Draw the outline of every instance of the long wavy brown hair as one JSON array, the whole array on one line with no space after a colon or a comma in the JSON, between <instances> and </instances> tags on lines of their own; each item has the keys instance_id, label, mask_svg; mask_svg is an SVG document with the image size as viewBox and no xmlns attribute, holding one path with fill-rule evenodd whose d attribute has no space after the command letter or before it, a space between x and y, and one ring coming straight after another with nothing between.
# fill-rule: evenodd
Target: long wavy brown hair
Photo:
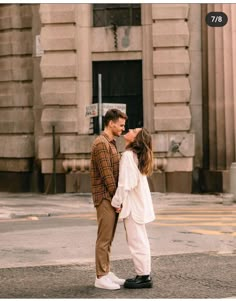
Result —
<instances>
[{"instance_id":1,"label":"long wavy brown hair","mask_svg":"<svg viewBox=\"0 0 236 301\"><path fill-rule=\"evenodd\" d=\"M127 145L126 149L132 150L133 152L137 154L138 160L138 167L141 173L141 174L149 176L152 174L153 170L153 158L152 143L152 139L151 135L146 128L142 128L138 133L133 142L132 142L128 145Z\"/></svg>"}]
</instances>

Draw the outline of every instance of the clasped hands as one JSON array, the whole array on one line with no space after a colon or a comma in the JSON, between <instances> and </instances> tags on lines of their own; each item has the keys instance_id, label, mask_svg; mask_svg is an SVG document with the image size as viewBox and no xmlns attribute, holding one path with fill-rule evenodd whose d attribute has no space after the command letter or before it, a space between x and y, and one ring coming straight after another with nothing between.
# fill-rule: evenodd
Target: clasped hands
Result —
<instances>
[{"instance_id":1,"label":"clasped hands","mask_svg":"<svg viewBox=\"0 0 236 301\"><path fill-rule=\"evenodd\" d=\"M122 209L121 207L119 208L114 208L116 213L120 213Z\"/></svg>"},{"instance_id":2,"label":"clasped hands","mask_svg":"<svg viewBox=\"0 0 236 301\"><path fill-rule=\"evenodd\" d=\"M113 198L111 204L114 209L116 213L120 213L122 209L122 204L120 204L120 202Z\"/></svg>"}]
</instances>

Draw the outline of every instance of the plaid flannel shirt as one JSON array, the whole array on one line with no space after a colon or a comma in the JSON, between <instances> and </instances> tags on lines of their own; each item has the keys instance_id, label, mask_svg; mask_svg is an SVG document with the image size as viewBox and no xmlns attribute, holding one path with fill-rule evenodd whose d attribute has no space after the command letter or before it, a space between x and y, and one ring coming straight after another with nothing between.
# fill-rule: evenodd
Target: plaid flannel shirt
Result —
<instances>
[{"instance_id":1,"label":"plaid flannel shirt","mask_svg":"<svg viewBox=\"0 0 236 301\"><path fill-rule=\"evenodd\" d=\"M111 140L103 131L100 136L95 139L92 146L91 159L90 169L91 179L91 187L94 205L95 207L99 205L103 199L111 200L114 195L118 185L119 165L120 155L117 150L115 140Z\"/></svg>"}]
</instances>

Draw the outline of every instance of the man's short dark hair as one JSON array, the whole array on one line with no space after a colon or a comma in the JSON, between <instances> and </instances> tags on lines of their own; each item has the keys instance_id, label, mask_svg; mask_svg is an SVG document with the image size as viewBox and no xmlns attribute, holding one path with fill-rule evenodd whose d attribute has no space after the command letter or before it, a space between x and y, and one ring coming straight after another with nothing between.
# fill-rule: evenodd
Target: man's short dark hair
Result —
<instances>
[{"instance_id":1,"label":"man's short dark hair","mask_svg":"<svg viewBox=\"0 0 236 301\"><path fill-rule=\"evenodd\" d=\"M104 125L105 127L108 126L109 122L111 121L115 122L120 118L127 120L128 118L126 114L121 111L117 109L111 109L107 111L104 117Z\"/></svg>"}]
</instances>

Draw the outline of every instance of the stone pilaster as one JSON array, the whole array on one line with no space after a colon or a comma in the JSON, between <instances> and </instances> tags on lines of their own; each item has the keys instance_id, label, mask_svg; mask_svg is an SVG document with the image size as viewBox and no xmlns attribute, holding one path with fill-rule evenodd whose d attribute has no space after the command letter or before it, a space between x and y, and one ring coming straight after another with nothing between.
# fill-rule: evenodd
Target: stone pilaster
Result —
<instances>
[{"instance_id":1,"label":"stone pilaster","mask_svg":"<svg viewBox=\"0 0 236 301\"><path fill-rule=\"evenodd\" d=\"M208 101L209 107L209 166L210 170L220 170L229 169L231 163L235 158L235 118L234 114L235 108L235 79L236 75L235 62L233 62L233 58L236 54L236 50L233 46L233 40L235 36L233 32L233 21L236 17L234 8L234 5L228 4L209 4L206 12L219 11L225 12L228 15L229 21L227 25L223 27L207 27L208 57L208 93L209 97Z\"/></svg>"},{"instance_id":2,"label":"stone pilaster","mask_svg":"<svg viewBox=\"0 0 236 301\"><path fill-rule=\"evenodd\" d=\"M43 81L41 91L41 98L44 106L41 119L42 127L44 134L51 133L52 131L52 125L55 125L55 130L57 135L64 133L77 133L77 121L76 114L77 110L76 99L76 78L77 80L76 66L77 58L76 60L75 26L75 4L40 4L40 15L42 26L40 35L43 51L44 49L40 65Z\"/></svg>"},{"instance_id":3,"label":"stone pilaster","mask_svg":"<svg viewBox=\"0 0 236 301\"><path fill-rule=\"evenodd\" d=\"M189 48L189 53L191 64L190 72L189 77L189 94L191 91L191 95L189 95L190 102L191 120L191 132L193 132L195 136L195 145L194 168L202 168L203 149L202 134L203 130L202 121L203 108L202 91L202 45L201 34L202 36L201 27L201 4L196 4L192 3L189 7L189 13L188 24L190 37Z\"/></svg>"},{"instance_id":4,"label":"stone pilaster","mask_svg":"<svg viewBox=\"0 0 236 301\"><path fill-rule=\"evenodd\" d=\"M60 136L64 134L77 134L78 119L77 116L77 103L76 99L77 95L76 87L77 79L77 74L76 35L75 20L76 4L40 4L40 17L42 24L40 35L42 47L44 52L41 59L40 67L43 80L40 94L41 96L43 107L41 119L41 124L44 136L39 141L39 157L42 163L42 173L47 174L52 173L52 126L55 125L56 139L56 173L64 173L62 165L63 156L60 152L59 146ZM51 151L48 151L49 144Z\"/></svg>"},{"instance_id":5,"label":"stone pilaster","mask_svg":"<svg viewBox=\"0 0 236 301\"><path fill-rule=\"evenodd\" d=\"M33 103L33 88L32 84L33 76L32 45L32 12L31 5L9 4L4 5L0 5L0 149L0 172L32 172L32 167L31 160L34 156L34 126Z\"/></svg>"},{"instance_id":6,"label":"stone pilaster","mask_svg":"<svg viewBox=\"0 0 236 301\"><path fill-rule=\"evenodd\" d=\"M154 132L154 114L153 116L154 108L153 82L153 57L149 54L152 53L152 4L142 4L141 6L142 12L141 10L142 22L142 53L143 75L143 100L143 104L144 125L150 132Z\"/></svg>"},{"instance_id":7,"label":"stone pilaster","mask_svg":"<svg viewBox=\"0 0 236 301\"><path fill-rule=\"evenodd\" d=\"M89 134L90 118L85 116L86 111L86 107L92 103L92 65L91 42L92 13L92 4L81 4L76 6L76 34L77 64L76 62L77 70L77 99L76 97L77 105L77 110L78 126L77 130L79 134Z\"/></svg>"},{"instance_id":8,"label":"stone pilaster","mask_svg":"<svg viewBox=\"0 0 236 301\"><path fill-rule=\"evenodd\" d=\"M232 21L236 19L236 6L235 4L231 4L230 9L230 15L231 19L230 20L231 32L232 50L232 71L233 75L232 79L233 93L234 104L236 101L236 25L234 21ZM236 129L236 110L234 108L234 125L233 123L234 129L235 129ZM234 153L234 162L236 158L236 148L235 146ZM236 130L235 130L234 134L234 141L236 141Z\"/></svg>"},{"instance_id":9,"label":"stone pilaster","mask_svg":"<svg viewBox=\"0 0 236 301\"><path fill-rule=\"evenodd\" d=\"M41 21L43 25L40 33L42 45L44 52L41 62L41 71L43 79L41 94L42 101L44 106L41 119L41 122L44 135L39 142L39 154L42 164L42 174L52 174L52 125L55 125L56 137L56 170L57 174L62 174L66 173L66 192L72 176L69 171L78 172L88 171L88 155L82 151L74 148L72 141L81 144L80 135L83 135L81 139L85 138L85 144L90 136L85 135L89 133L90 119L85 116L86 106L92 104L92 66L91 45L92 5L88 4L40 4L40 10Z\"/></svg>"},{"instance_id":10,"label":"stone pilaster","mask_svg":"<svg viewBox=\"0 0 236 301\"><path fill-rule=\"evenodd\" d=\"M205 180L206 190L223 191L228 191L229 187L223 183L228 183L229 171L230 166L236 157L236 144L235 116L236 94L235 90L236 78L236 61L235 26L234 21L236 18L236 10L234 4L207 4L205 13L216 11L220 11L226 13L228 17L228 23L223 27L212 27L206 26L205 32L204 48L205 60L207 67L207 85L205 85L204 98L205 105L208 114L204 114L204 127L206 132L205 141L210 141L205 149L206 153L206 157L204 167L210 170L206 172ZM214 180L217 178L221 179L218 181Z\"/></svg>"},{"instance_id":11,"label":"stone pilaster","mask_svg":"<svg viewBox=\"0 0 236 301\"><path fill-rule=\"evenodd\" d=\"M190 125L191 117L189 105L190 99L190 86L188 77L190 72L190 60L188 48L189 46L189 32L187 20L190 6L182 4L152 4L152 14L153 24L152 29L153 35L152 39L153 43L153 62L154 84L154 120L155 132L174 130L186 131L190 130Z\"/></svg>"},{"instance_id":12,"label":"stone pilaster","mask_svg":"<svg viewBox=\"0 0 236 301\"><path fill-rule=\"evenodd\" d=\"M192 126L192 116L190 108L191 96L190 73L197 77L196 69L191 69L192 60L194 60L194 56L190 56L189 4L152 4L152 41L153 67L154 117L154 144L155 160L163 160L157 164L157 169L165 170L164 184L166 191L174 191L179 188L181 192L192 192L192 182L193 160L195 153L195 145L194 134L190 133ZM154 178L151 182L151 186L155 186L154 182L159 180ZM187 178L187 185L183 184ZM198 33L200 36L200 28Z\"/></svg>"}]
</instances>

